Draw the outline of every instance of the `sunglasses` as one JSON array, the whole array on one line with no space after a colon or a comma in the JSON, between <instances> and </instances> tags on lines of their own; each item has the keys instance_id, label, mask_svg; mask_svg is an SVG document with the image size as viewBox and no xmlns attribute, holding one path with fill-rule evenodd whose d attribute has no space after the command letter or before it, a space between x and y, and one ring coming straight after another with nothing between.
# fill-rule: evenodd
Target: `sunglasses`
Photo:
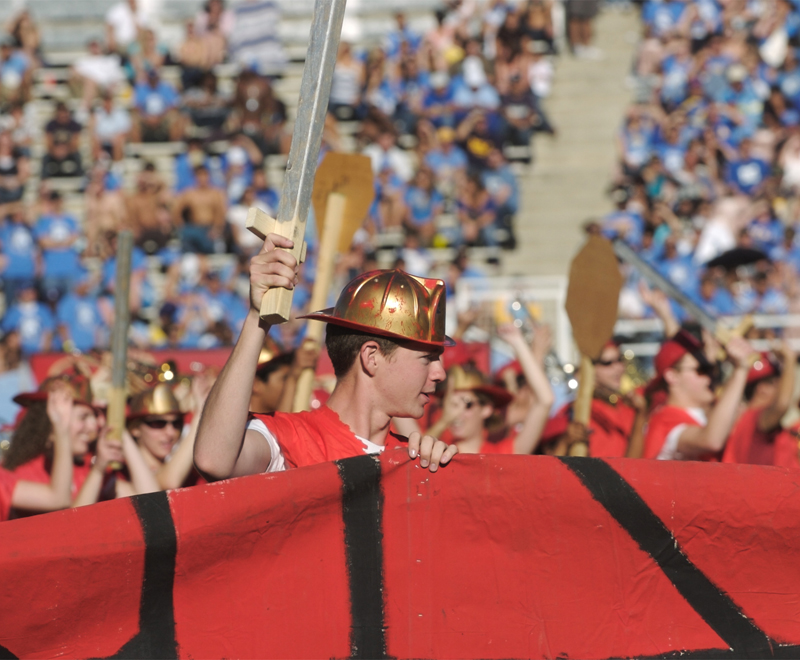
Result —
<instances>
[{"instance_id":1,"label":"sunglasses","mask_svg":"<svg viewBox=\"0 0 800 660\"><path fill-rule=\"evenodd\" d=\"M182 430L183 426L183 419L169 420L158 419L156 420L144 420L144 424L151 428L159 430L165 428L169 423L172 427L177 430Z\"/></svg>"},{"instance_id":2,"label":"sunglasses","mask_svg":"<svg viewBox=\"0 0 800 660\"><path fill-rule=\"evenodd\" d=\"M596 360L592 362L596 365L603 366L611 366L615 364L622 363L625 359L621 356L617 357L617 358L609 360Z\"/></svg>"}]
</instances>

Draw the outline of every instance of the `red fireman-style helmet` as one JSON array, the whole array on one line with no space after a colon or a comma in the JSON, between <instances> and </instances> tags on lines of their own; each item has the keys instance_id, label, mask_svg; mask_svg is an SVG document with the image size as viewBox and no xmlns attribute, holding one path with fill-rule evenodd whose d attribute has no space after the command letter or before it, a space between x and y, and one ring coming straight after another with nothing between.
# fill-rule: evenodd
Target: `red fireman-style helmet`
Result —
<instances>
[{"instance_id":1,"label":"red fireman-style helmet","mask_svg":"<svg viewBox=\"0 0 800 660\"><path fill-rule=\"evenodd\" d=\"M34 403L41 401L46 401L50 392L63 387L71 392L74 402L92 407L94 407L91 384L89 378L84 375L76 373L65 373L50 377L44 380L36 391L21 393L14 397L13 401L23 407L27 407Z\"/></svg>"},{"instance_id":2,"label":"red fireman-style helmet","mask_svg":"<svg viewBox=\"0 0 800 660\"><path fill-rule=\"evenodd\" d=\"M302 317L394 339L404 340L427 347L439 347L451 346L456 343L445 335L445 283L441 280L420 278L398 270L380 270L362 274L351 281L341 293L334 307L308 314Z\"/></svg>"}]
</instances>

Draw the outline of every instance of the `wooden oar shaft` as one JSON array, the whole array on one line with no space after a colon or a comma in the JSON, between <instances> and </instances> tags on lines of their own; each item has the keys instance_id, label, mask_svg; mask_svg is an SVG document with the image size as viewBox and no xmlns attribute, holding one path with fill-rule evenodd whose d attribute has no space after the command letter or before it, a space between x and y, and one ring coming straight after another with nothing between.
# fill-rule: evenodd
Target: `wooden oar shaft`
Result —
<instances>
[{"instance_id":1,"label":"wooden oar shaft","mask_svg":"<svg viewBox=\"0 0 800 660\"><path fill-rule=\"evenodd\" d=\"M341 193L330 193L326 206L324 228L320 243L315 283L312 292L310 309L315 311L325 307L330 292L340 235L345 213L347 198ZM293 405L294 412L309 410L314 378L314 369L304 369L298 380ZM325 326L321 321L308 321L306 339L321 344Z\"/></svg>"}]
</instances>

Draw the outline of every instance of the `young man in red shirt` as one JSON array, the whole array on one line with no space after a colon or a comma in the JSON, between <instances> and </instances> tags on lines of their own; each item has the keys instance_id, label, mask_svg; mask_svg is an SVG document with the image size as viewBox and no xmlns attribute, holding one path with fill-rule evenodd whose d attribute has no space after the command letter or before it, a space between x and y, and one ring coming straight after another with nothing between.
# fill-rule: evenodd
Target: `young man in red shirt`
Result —
<instances>
[{"instance_id":1,"label":"young man in red shirt","mask_svg":"<svg viewBox=\"0 0 800 660\"><path fill-rule=\"evenodd\" d=\"M666 392L666 403L651 415L645 439L644 458L691 460L718 460L736 418L737 409L745 387L753 350L743 338L733 337L724 348L734 368L716 401L712 386L713 366L705 359L700 342L687 332L681 331L664 343L655 359L656 377L648 386L648 391L653 394L660 390Z\"/></svg>"},{"instance_id":2,"label":"young man in red shirt","mask_svg":"<svg viewBox=\"0 0 800 660\"><path fill-rule=\"evenodd\" d=\"M444 335L445 285L440 280L423 280L398 271L375 271L359 276L344 289L335 307L306 317L327 322L326 345L338 381L326 405L307 413L260 415L252 419L248 410L255 371L268 328L260 322L259 311L263 295L272 287L294 288L299 268L295 258L283 248L292 248L291 240L270 233L260 253L251 260L250 289L250 309L237 343L208 397L193 450L196 468L213 480L296 467L382 451L387 446L398 446L403 439L389 432L392 417L421 417L437 385L446 376L439 359L448 340ZM406 448L411 459L420 456L420 465L434 471L451 459L457 449L429 436L411 435Z\"/></svg>"},{"instance_id":3,"label":"young man in red shirt","mask_svg":"<svg viewBox=\"0 0 800 660\"><path fill-rule=\"evenodd\" d=\"M747 406L738 419L730 435L722 457L723 462L763 465L779 465L779 457L786 451L781 445L789 442L788 455L794 455L796 462L797 442L782 432L781 420L790 407L794 392L796 355L786 343L782 349L783 363L779 363L770 353L763 353L750 369L744 393Z\"/></svg>"}]
</instances>

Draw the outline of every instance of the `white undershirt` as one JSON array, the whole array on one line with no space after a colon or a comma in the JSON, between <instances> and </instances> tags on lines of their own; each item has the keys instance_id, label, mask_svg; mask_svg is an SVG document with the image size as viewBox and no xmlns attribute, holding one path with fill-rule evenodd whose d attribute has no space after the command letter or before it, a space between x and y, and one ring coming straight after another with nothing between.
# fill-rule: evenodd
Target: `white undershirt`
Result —
<instances>
[{"instance_id":1,"label":"white undershirt","mask_svg":"<svg viewBox=\"0 0 800 660\"><path fill-rule=\"evenodd\" d=\"M248 422L247 430L253 430L262 434L269 444L271 452L271 461L265 472L269 473L282 471L288 469L277 438L275 436L260 419L254 418ZM364 445L364 454L371 454L382 453L386 447L373 443L367 439L356 435L355 437Z\"/></svg>"},{"instance_id":2,"label":"white undershirt","mask_svg":"<svg viewBox=\"0 0 800 660\"><path fill-rule=\"evenodd\" d=\"M682 460L684 457L678 450L679 439L683 431L691 425L682 422L670 430L656 460ZM705 427L707 424L707 419L704 411L699 408L686 408L686 412L698 422L700 426Z\"/></svg>"}]
</instances>

